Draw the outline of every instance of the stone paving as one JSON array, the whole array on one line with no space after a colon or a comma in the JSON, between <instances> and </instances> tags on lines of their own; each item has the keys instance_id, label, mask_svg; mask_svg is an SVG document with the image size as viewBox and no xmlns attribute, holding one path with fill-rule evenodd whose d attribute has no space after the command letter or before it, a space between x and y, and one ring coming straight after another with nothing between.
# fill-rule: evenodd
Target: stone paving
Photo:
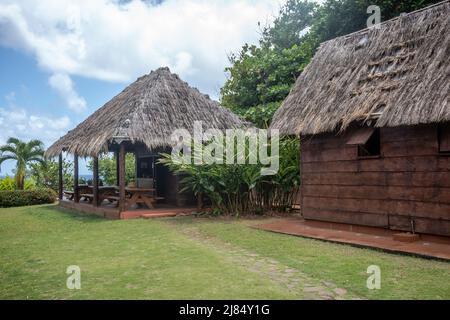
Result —
<instances>
[{"instance_id":1,"label":"stone paving","mask_svg":"<svg viewBox=\"0 0 450 320\"><path fill-rule=\"evenodd\" d=\"M348 294L347 290L337 287L337 285L328 281L322 281L312 278L300 270L287 266L274 259L268 258L242 248L234 246L229 243L220 240L203 234L194 228L184 228L181 232L201 245L213 250L232 263L253 273L257 274L263 278L273 282L287 290L294 293L298 293L298 299L319 300L338 300L353 299L357 298Z\"/></svg>"}]
</instances>

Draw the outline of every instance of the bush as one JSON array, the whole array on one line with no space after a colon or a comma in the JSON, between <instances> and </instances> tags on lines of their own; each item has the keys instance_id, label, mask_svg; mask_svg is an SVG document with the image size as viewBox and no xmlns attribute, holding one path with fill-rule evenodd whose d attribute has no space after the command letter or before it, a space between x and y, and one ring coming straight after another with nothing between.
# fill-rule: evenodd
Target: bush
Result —
<instances>
[{"instance_id":1,"label":"bush","mask_svg":"<svg viewBox=\"0 0 450 320\"><path fill-rule=\"evenodd\" d=\"M16 181L14 177L5 176L7 177L0 179L0 191L9 191L16 190L17 188ZM29 179L28 179L24 181L24 190L30 190L35 188L35 184L33 180Z\"/></svg>"},{"instance_id":2,"label":"bush","mask_svg":"<svg viewBox=\"0 0 450 320\"><path fill-rule=\"evenodd\" d=\"M12 190L0 191L0 207L13 207L34 205L54 203L57 198L56 192L50 189L37 189L33 190Z\"/></svg>"},{"instance_id":3,"label":"bush","mask_svg":"<svg viewBox=\"0 0 450 320\"><path fill-rule=\"evenodd\" d=\"M217 213L239 215L248 213L255 214L276 211L284 212L290 210L294 204L300 182L299 159L300 142L298 138L285 138L280 140L279 151L279 170L273 175L261 175L262 164L249 164L250 149L247 142L245 153L246 164L204 164L198 165L191 161L191 163L180 163L173 161L171 154L162 154L158 162L167 166L170 170L181 177L180 183L183 187L181 191L190 191L196 196L205 196L210 200L213 210ZM234 148L234 159L237 159L237 148ZM194 152L191 157L196 157Z\"/></svg>"},{"instance_id":4,"label":"bush","mask_svg":"<svg viewBox=\"0 0 450 320\"><path fill-rule=\"evenodd\" d=\"M9 191L16 190L16 184L15 179L8 176L0 180L0 191L8 190Z\"/></svg>"}]
</instances>

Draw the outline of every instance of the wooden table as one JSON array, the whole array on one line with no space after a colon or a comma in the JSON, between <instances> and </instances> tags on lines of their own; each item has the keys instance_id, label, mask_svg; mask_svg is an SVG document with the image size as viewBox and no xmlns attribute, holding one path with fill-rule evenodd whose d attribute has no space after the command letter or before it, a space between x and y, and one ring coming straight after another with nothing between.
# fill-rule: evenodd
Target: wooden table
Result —
<instances>
[{"instance_id":1,"label":"wooden table","mask_svg":"<svg viewBox=\"0 0 450 320\"><path fill-rule=\"evenodd\" d=\"M92 194L92 190L90 186L86 185L79 185L78 188L78 193L80 202L81 200L82 202L83 198L90 203L91 203L93 198Z\"/></svg>"},{"instance_id":2,"label":"wooden table","mask_svg":"<svg viewBox=\"0 0 450 320\"><path fill-rule=\"evenodd\" d=\"M154 196L155 189L153 188L134 188L129 187L125 188L125 190L130 196L130 198L126 200L126 209L132 208L131 207L135 204L139 206L139 205L144 204L150 209L154 208L155 197Z\"/></svg>"},{"instance_id":3,"label":"wooden table","mask_svg":"<svg viewBox=\"0 0 450 320\"><path fill-rule=\"evenodd\" d=\"M104 200L107 200L112 203L112 202L116 201L115 207L116 206L117 207L119 203L119 199L118 194L116 187L117 186L102 186L98 188L99 192L99 201L100 205Z\"/></svg>"},{"instance_id":4,"label":"wooden table","mask_svg":"<svg viewBox=\"0 0 450 320\"><path fill-rule=\"evenodd\" d=\"M98 189L99 205L101 205L104 200L109 200L110 202L117 201L117 205L115 206L118 206L118 200L117 191L115 186L99 186ZM80 199L84 198L90 202L88 203L93 203L93 186L84 186L78 190L80 190Z\"/></svg>"},{"instance_id":5,"label":"wooden table","mask_svg":"<svg viewBox=\"0 0 450 320\"><path fill-rule=\"evenodd\" d=\"M64 195L66 196L67 200L72 201L74 200L74 195L76 194L72 191L65 191L67 190L63 191Z\"/></svg>"}]
</instances>

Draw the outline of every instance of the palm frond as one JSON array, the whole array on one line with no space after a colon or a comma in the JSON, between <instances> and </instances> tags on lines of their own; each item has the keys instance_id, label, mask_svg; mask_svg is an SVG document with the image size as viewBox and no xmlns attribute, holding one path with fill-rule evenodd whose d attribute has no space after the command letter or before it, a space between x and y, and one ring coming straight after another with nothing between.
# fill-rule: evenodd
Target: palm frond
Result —
<instances>
[{"instance_id":1,"label":"palm frond","mask_svg":"<svg viewBox=\"0 0 450 320\"><path fill-rule=\"evenodd\" d=\"M37 147L40 149L43 149L44 145L42 141L35 139L34 140L30 140L27 144L30 149Z\"/></svg>"},{"instance_id":2,"label":"palm frond","mask_svg":"<svg viewBox=\"0 0 450 320\"><path fill-rule=\"evenodd\" d=\"M11 137L5 142L8 144L12 144L18 146L21 144L23 144L23 143L20 139L12 137Z\"/></svg>"},{"instance_id":3,"label":"palm frond","mask_svg":"<svg viewBox=\"0 0 450 320\"><path fill-rule=\"evenodd\" d=\"M14 146L8 145L4 145L0 147L0 152L5 153L5 152L9 152L13 154L15 154L17 150Z\"/></svg>"}]
</instances>

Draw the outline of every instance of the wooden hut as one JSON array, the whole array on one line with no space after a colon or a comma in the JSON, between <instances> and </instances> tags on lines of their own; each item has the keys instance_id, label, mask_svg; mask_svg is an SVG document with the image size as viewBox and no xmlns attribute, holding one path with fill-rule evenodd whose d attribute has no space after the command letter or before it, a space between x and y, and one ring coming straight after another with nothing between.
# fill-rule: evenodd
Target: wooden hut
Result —
<instances>
[{"instance_id":1,"label":"wooden hut","mask_svg":"<svg viewBox=\"0 0 450 320\"><path fill-rule=\"evenodd\" d=\"M314 58L297 80L294 87L274 117L271 129L280 129L280 134L301 136L301 172L302 184L300 201L304 218L318 220L381 227L391 229L450 236L450 44L450 1L445 1L438 4L382 23L379 29L370 28L322 43Z\"/></svg>"},{"instance_id":2,"label":"wooden hut","mask_svg":"<svg viewBox=\"0 0 450 320\"><path fill-rule=\"evenodd\" d=\"M63 200L63 192L61 166L63 152L74 155L75 169L73 203L79 203L83 195L78 183L78 157L90 157L94 158L92 196L86 195L90 198L94 213L99 212L114 218L120 217L120 212L128 210L131 195L127 195L127 188L125 184L125 154L128 152L136 154L136 189L152 189L159 199L166 203L179 206L185 204L186 200L178 191L178 178L170 173L164 165L159 165L156 160L161 152L170 152L172 144L171 136L175 129L185 129L192 133L195 121L202 121L207 129L228 129L241 127L243 123L239 117L190 86L167 68L161 68L138 79L119 94L47 149L46 158L59 156L60 166L60 199ZM114 190L98 187L98 156L107 152L115 152L117 160L118 194L114 195ZM94 209L102 206L103 200L117 201L118 207L117 211ZM102 190L110 190L103 196ZM147 206L153 205L146 202Z\"/></svg>"}]
</instances>

